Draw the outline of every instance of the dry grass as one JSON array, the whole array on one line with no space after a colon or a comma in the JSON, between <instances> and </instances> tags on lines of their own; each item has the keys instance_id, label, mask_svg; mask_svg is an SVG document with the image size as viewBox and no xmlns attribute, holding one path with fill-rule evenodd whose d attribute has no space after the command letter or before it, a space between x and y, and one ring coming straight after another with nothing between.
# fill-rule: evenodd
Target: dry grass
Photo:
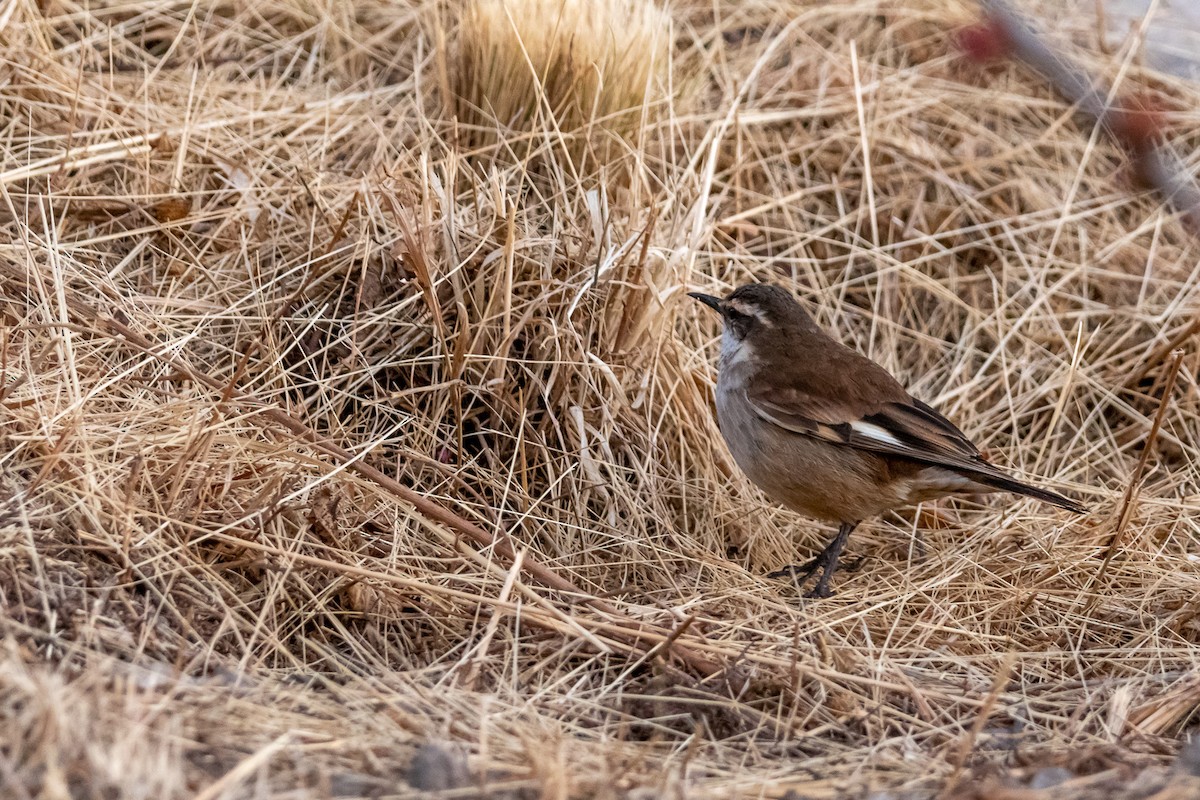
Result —
<instances>
[{"instance_id":1,"label":"dry grass","mask_svg":"<svg viewBox=\"0 0 1200 800\"><path fill-rule=\"evenodd\" d=\"M650 133L661 119L669 86L671 17L649 0L481 0L464 4L455 50L438 49L439 74L445 74L459 127L460 143L475 148L475 161L504 161L587 178L592 171L621 163L624 152L646 150L639 136Z\"/></svg>"},{"instance_id":2,"label":"dry grass","mask_svg":"<svg viewBox=\"0 0 1200 800\"><path fill-rule=\"evenodd\" d=\"M457 796L668 797L856 796L877 789L923 797L944 790L996 797L979 776L1045 763L1122 779L1169 761L1200 709L1200 401L1196 386L1200 247L1152 197L1132 192L1116 150L1088 132L1036 78L1015 67L973 68L950 51L951 33L973 10L939 1L673 5L672 75L639 72L619 94L642 106L587 112L586 88L545 95L519 119L472 95L475 121L453 119L466 33L486 17L446 2L48 3L4 5L0 389L0 720L0 780L10 798L407 796L467 775ZM710 412L716 322L683 295L690 286L718 291L751 278L781 281L809 300L819 319L945 410L999 461L1086 501L1093 513L1079 520L1027 501L932 507L858 530L835 599L811 603L761 574L819 546L829 532L768 504L730 464ZM1061 41L1118 86L1145 85L1195 110L1200 88L1141 69L1128 41L1099 56L1088 2L1062 10ZM1172 117L1175 146L1196 154L1196 111ZM1128 491L1160 406L1163 421L1135 491ZM523 74L516 54L485 69L491 77ZM613 148L562 149L597 134Z\"/></svg>"}]
</instances>

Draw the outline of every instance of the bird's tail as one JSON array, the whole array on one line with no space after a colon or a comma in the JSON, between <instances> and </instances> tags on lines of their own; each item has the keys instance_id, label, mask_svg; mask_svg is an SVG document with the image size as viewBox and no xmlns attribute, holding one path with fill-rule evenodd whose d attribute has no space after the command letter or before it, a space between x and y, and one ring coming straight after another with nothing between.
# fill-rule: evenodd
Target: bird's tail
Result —
<instances>
[{"instance_id":1,"label":"bird's tail","mask_svg":"<svg viewBox=\"0 0 1200 800\"><path fill-rule=\"evenodd\" d=\"M1027 496L1059 507L1080 514L1086 513L1087 509L1080 504L1054 492L1029 485L1004 475L993 474L989 472L983 476L983 482L997 489Z\"/></svg>"}]
</instances>

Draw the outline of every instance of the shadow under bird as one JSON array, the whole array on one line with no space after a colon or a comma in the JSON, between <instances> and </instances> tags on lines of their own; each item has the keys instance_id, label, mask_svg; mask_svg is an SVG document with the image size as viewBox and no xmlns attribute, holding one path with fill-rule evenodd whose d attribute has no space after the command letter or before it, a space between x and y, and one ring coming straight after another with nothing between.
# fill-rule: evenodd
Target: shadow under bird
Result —
<instances>
[{"instance_id":1,"label":"shadow under bird","mask_svg":"<svg viewBox=\"0 0 1200 800\"><path fill-rule=\"evenodd\" d=\"M765 283L740 286L724 299L701 293L689 294L722 315L724 325L716 389L717 416L720 430L737 464L770 498L807 517L839 523L836 537L808 565L787 567L768 576L775 578L791 576L800 585L820 569L822 573L808 597L830 597L829 585L849 535L861 521L895 508L947 496L1005 491L1027 496L1082 514L1084 507L1057 493L1025 484L990 463L955 425L932 407L912 397L888 371L827 335L786 290Z\"/></svg>"}]
</instances>

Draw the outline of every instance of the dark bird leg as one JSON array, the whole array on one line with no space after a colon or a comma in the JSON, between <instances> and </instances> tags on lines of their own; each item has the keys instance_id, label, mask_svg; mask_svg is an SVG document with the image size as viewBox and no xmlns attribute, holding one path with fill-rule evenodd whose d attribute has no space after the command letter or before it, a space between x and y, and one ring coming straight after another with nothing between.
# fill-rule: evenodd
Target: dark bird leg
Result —
<instances>
[{"instance_id":1,"label":"dark bird leg","mask_svg":"<svg viewBox=\"0 0 1200 800\"><path fill-rule=\"evenodd\" d=\"M857 527L858 523L842 523L834 539L811 561L802 566L789 566L768 574L768 578L777 578L792 577L798 587L801 585L820 568L821 575L813 589L805 595L811 598L822 598L833 596L828 584L837 568L840 555L846 544L850 534Z\"/></svg>"}]
</instances>

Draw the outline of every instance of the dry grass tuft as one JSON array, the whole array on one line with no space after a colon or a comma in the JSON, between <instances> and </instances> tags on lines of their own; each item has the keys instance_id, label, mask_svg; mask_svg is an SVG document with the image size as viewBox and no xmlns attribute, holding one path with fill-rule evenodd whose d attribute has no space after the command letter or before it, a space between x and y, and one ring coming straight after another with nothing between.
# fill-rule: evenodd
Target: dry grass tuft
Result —
<instances>
[{"instance_id":1,"label":"dry grass tuft","mask_svg":"<svg viewBox=\"0 0 1200 800\"><path fill-rule=\"evenodd\" d=\"M0 192L0 780L6 797L414 797L431 785L508 797L841 797L1015 791L1010 783L1052 765L1116 798L1142 769L1166 770L1200 709L1200 351L1200 246L1153 197L1133 192L1118 148L1092 135L1038 78L1014 66L966 65L951 42L969 10L936 0L671 5L672 39L662 42L637 18L610 29L669 49L670 85L694 85L682 112L633 46L566 60L564 24L528 33L533 14L417 2L47 2L3 7ZM837 598L813 603L762 574L822 544L829 532L769 504L731 465L711 415L715 322L683 293L769 279L794 288L823 322L947 412L998 461L1085 501L1093 513L1079 520L1023 500L940 506L864 525L851 540ZM1132 41L1096 49L1090 3L1061 17L1060 43L1119 89L1146 85L1181 109L1200 108L1200 87L1140 68ZM454 77L479 117L455 120L446 42L510 48ZM1166 133L1196 169L1196 112L1179 110ZM541 48L542 61L513 61L516 34ZM624 179L590 183L603 157Z\"/></svg>"},{"instance_id":2,"label":"dry grass tuft","mask_svg":"<svg viewBox=\"0 0 1200 800\"><path fill-rule=\"evenodd\" d=\"M652 0L483 0L464 4L454 61L449 70L455 98L455 112L465 142L493 157L520 163L538 153L537 163L555 165L565 160L577 175L588 176L614 159L645 147L640 135L664 114L673 20Z\"/></svg>"}]
</instances>

